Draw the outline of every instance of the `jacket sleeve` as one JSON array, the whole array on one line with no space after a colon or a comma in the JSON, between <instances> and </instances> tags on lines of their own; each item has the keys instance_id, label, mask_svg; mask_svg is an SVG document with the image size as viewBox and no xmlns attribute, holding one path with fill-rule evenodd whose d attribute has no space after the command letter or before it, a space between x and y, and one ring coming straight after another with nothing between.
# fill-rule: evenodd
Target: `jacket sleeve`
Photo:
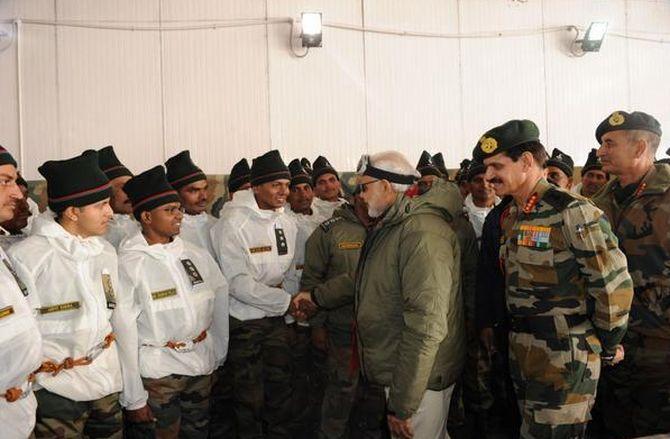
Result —
<instances>
[{"instance_id":1,"label":"jacket sleeve","mask_svg":"<svg viewBox=\"0 0 670 439\"><path fill-rule=\"evenodd\" d=\"M208 263L212 285L215 295L212 325L210 329L214 339L214 345L217 367L221 366L225 361L227 357L229 338L229 287L218 265L211 255L207 254Z\"/></svg>"},{"instance_id":2,"label":"jacket sleeve","mask_svg":"<svg viewBox=\"0 0 670 439\"><path fill-rule=\"evenodd\" d=\"M307 291L311 292L319 285L323 284L327 276L330 257L328 249L328 235L321 227L317 227L305 244L305 257L304 266L300 282L300 291ZM322 310L309 320L310 325L314 327L323 327L328 314Z\"/></svg>"},{"instance_id":3,"label":"jacket sleeve","mask_svg":"<svg viewBox=\"0 0 670 439\"><path fill-rule=\"evenodd\" d=\"M593 306L588 307L594 311L590 317L605 352L612 353L616 345L620 343L625 333L633 295L633 284L627 269L627 259L618 246L618 241L602 212L588 202L582 200L572 204L564 212L564 232L575 255L589 295L592 299Z\"/></svg>"},{"instance_id":4,"label":"jacket sleeve","mask_svg":"<svg viewBox=\"0 0 670 439\"><path fill-rule=\"evenodd\" d=\"M287 311L292 296L281 288L268 286L255 280L251 273L251 262L247 256L247 250L236 232L236 227L225 221L215 226L222 228L219 235L215 232L214 236L226 237L223 239L219 239L217 243L220 266L225 277L228 282L230 295L239 301L262 310L269 316L281 316Z\"/></svg>"},{"instance_id":5,"label":"jacket sleeve","mask_svg":"<svg viewBox=\"0 0 670 439\"><path fill-rule=\"evenodd\" d=\"M128 267L123 263L119 267L119 286L116 307L112 315L111 322L116 336L123 382L123 387L120 397L120 405L129 410L139 409L147 405L148 393L144 388L140 374L139 357L139 339L137 325L137 319L141 310L135 298L137 286L134 279L138 277L140 273L137 267Z\"/></svg>"},{"instance_id":6,"label":"jacket sleeve","mask_svg":"<svg viewBox=\"0 0 670 439\"><path fill-rule=\"evenodd\" d=\"M426 388L440 344L447 336L449 305L455 292L450 289L459 283L453 279L458 277L458 247L455 234L448 234L441 230L436 233L419 230L406 234L402 238L399 253L400 286L404 305L402 335L397 349L398 359L393 374L388 403L389 409L401 419L409 418L418 408Z\"/></svg>"}]
</instances>

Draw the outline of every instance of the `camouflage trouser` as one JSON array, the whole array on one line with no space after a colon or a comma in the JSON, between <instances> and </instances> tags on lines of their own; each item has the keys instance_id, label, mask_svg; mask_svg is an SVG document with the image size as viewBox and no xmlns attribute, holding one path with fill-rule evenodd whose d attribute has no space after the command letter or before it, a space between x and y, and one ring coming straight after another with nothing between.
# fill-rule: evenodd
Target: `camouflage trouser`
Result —
<instances>
[{"instance_id":1,"label":"camouflage trouser","mask_svg":"<svg viewBox=\"0 0 670 439\"><path fill-rule=\"evenodd\" d=\"M359 370L351 370L352 347L350 343L342 343L331 337L329 339L327 365L327 382L321 407L321 420L318 435L319 439L334 439L355 438L376 439L389 436L385 430L385 397L383 387L370 384L361 379Z\"/></svg>"},{"instance_id":2,"label":"camouflage trouser","mask_svg":"<svg viewBox=\"0 0 670 439\"><path fill-rule=\"evenodd\" d=\"M291 349L293 373L293 391L291 401L291 431L293 439L312 439L316 437L325 382L326 353L319 350L312 344L311 335L311 328L295 324L289 326L289 331L292 331Z\"/></svg>"},{"instance_id":3,"label":"camouflage trouser","mask_svg":"<svg viewBox=\"0 0 670 439\"><path fill-rule=\"evenodd\" d=\"M233 377L233 391L234 407L239 438L291 438L288 425L291 413L291 355L289 347L289 333L283 317L266 318L246 321L240 321L230 317L230 337L228 361Z\"/></svg>"},{"instance_id":4,"label":"camouflage trouser","mask_svg":"<svg viewBox=\"0 0 670 439\"><path fill-rule=\"evenodd\" d=\"M212 374L212 391L210 397L210 438L232 438L236 437L236 430L232 386L232 373L227 362Z\"/></svg>"},{"instance_id":5,"label":"camouflage trouser","mask_svg":"<svg viewBox=\"0 0 670 439\"><path fill-rule=\"evenodd\" d=\"M629 330L624 340L625 357L623 361L615 366L605 367L596 405L605 427L602 437L615 438L630 438L670 432L670 340L643 337Z\"/></svg>"},{"instance_id":6,"label":"camouflage trouser","mask_svg":"<svg viewBox=\"0 0 670 439\"><path fill-rule=\"evenodd\" d=\"M155 427L155 434L157 438L207 438L209 431L209 396L211 389L211 375L197 376L169 375L169 376L157 379L142 378L145 389L149 395L148 403L157 421Z\"/></svg>"},{"instance_id":7,"label":"camouflage trouser","mask_svg":"<svg viewBox=\"0 0 670 439\"><path fill-rule=\"evenodd\" d=\"M521 436L525 438L583 438L595 397L600 370L600 345L589 322L585 322L569 330L564 318L559 316L555 318L557 329L550 333L535 332L531 333L510 332L510 367L522 417Z\"/></svg>"},{"instance_id":8,"label":"camouflage trouser","mask_svg":"<svg viewBox=\"0 0 670 439\"><path fill-rule=\"evenodd\" d=\"M114 393L100 399L92 401L80 402L74 401L43 389L35 392L38 404L36 425L34 433L37 438L79 438L83 437L96 438L110 438L121 439L123 435L123 427L121 407L120 408L118 393Z\"/></svg>"}]
</instances>

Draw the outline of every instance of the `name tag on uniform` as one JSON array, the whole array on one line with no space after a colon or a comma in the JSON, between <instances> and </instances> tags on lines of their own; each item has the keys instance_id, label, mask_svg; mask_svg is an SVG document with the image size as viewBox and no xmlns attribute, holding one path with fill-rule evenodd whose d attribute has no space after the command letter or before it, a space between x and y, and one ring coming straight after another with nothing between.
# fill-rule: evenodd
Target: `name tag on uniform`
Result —
<instances>
[{"instance_id":1,"label":"name tag on uniform","mask_svg":"<svg viewBox=\"0 0 670 439\"><path fill-rule=\"evenodd\" d=\"M102 273L101 277L102 281L103 290L105 295L106 300L108 309L115 309L116 306L115 295L110 274L106 273Z\"/></svg>"},{"instance_id":2,"label":"name tag on uniform","mask_svg":"<svg viewBox=\"0 0 670 439\"><path fill-rule=\"evenodd\" d=\"M265 252L269 252L272 250L272 246L258 246L260 247L255 247L249 248L249 252L252 254L262 253Z\"/></svg>"},{"instance_id":3,"label":"name tag on uniform","mask_svg":"<svg viewBox=\"0 0 670 439\"><path fill-rule=\"evenodd\" d=\"M283 229L279 228L275 228L275 233L277 248L278 255L284 255L288 254L288 247Z\"/></svg>"},{"instance_id":4,"label":"name tag on uniform","mask_svg":"<svg viewBox=\"0 0 670 439\"><path fill-rule=\"evenodd\" d=\"M14 310L13 306L7 306L7 307L0 309L0 319L2 319L11 315L14 314Z\"/></svg>"},{"instance_id":5,"label":"name tag on uniform","mask_svg":"<svg viewBox=\"0 0 670 439\"><path fill-rule=\"evenodd\" d=\"M350 250L361 249L363 244L362 241L344 241L338 243L338 248L341 249L346 250Z\"/></svg>"},{"instance_id":6,"label":"name tag on uniform","mask_svg":"<svg viewBox=\"0 0 670 439\"><path fill-rule=\"evenodd\" d=\"M519 246L540 248L550 248L550 241L551 227L528 225L521 225L517 237L517 243Z\"/></svg>"},{"instance_id":7,"label":"name tag on uniform","mask_svg":"<svg viewBox=\"0 0 670 439\"><path fill-rule=\"evenodd\" d=\"M80 308L80 301L72 302L61 304L44 307L39 308L38 311L40 315L50 314L50 313L66 311L72 310L76 310Z\"/></svg>"},{"instance_id":8,"label":"name tag on uniform","mask_svg":"<svg viewBox=\"0 0 670 439\"><path fill-rule=\"evenodd\" d=\"M178 295L177 294L177 292L175 288L170 288L172 289L169 289L153 292L151 294L153 300L158 300L174 296Z\"/></svg>"},{"instance_id":9,"label":"name tag on uniform","mask_svg":"<svg viewBox=\"0 0 670 439\"><path fill-rule=\"evenodd\" d=\"M20 289L24 297L28 296L28 290L26 286L23 282L18 276L16 272L11 264L8 260L3 258L2 260L7 269L9 270L18 286Z\"/></svg>"},{"instance_id":10,"label":"name tag on uniform","mask_svg":"<svg viewBox=\"0 0 670 439\"><path fill-rule=\"evenodd\" d=\"M193 286L203 283L204 281L202 277L194 263L189 259L182 259L181 262L187 274L192 285Z\"/></svg>"}]
</instances>

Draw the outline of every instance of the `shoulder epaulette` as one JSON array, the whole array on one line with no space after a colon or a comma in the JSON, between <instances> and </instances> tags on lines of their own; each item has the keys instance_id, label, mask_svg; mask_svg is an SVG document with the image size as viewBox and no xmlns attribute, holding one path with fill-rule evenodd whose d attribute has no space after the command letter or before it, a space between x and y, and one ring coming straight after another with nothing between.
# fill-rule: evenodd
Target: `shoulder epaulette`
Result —
<instances>
[{"instance_id":1,"label":"shoulder epaulette","mask_svg":"<svg viewBox=\"0 0 670 439\"><path fill-rule=\"evenodd\" d=\"M575 200L581 199L581 197L566 191L560 190L556 188L549 188L546 192L542 198L542 200L551 206L559 212L561 212L566 209L569 204Z\"/></svg>"},{"instance_id":2,"label":"shoulder epaulette","mask_svg":"<svg viewBox=\"0 0 670 439\"><path fill-rule=\"evenodd\" d=\"M332 225L339 221L343 219L341 216L335 216L321 223L320 226L327 233L332 226Z\"/></svg>"}]
</instances>

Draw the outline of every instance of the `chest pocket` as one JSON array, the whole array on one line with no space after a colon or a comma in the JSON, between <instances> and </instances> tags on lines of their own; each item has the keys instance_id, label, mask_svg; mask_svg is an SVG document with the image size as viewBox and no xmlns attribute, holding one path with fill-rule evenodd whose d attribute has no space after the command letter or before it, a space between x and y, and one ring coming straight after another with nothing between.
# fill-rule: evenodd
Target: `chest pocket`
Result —
<instances>
[{"instance_id":1,"label":"chest pocket","mask_svg":"<svg viewBox=\"0 0 670 439\"><path fill-rule=\"evenodd\" d=\"M519 287L528 287L540 285L555 285L559 283L558 275L554 267L555 261L553 248L538 248L523 246L519 245L516 251L516 260L518 267Z\"/></svg>"}]
</instances>

